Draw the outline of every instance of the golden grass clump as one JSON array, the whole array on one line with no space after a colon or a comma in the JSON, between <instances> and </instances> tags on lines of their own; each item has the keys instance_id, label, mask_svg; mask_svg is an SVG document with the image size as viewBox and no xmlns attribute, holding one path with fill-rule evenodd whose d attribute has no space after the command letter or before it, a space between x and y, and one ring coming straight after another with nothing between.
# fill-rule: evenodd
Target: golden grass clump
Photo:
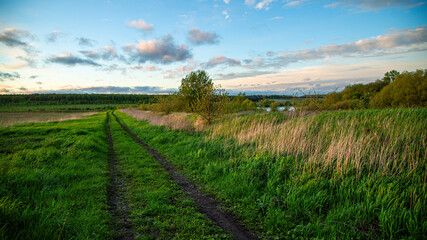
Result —
<instances>
[{"instance_id":1,"label":"golden grass clump","mask_svg":"<svg viewBox=\"0 0 427 240\"><path fill-rule=\"evenodd\" d=\"M259 150L267 151L276 154L285 154L303 156L308 159L303 164L306 169L317 169L330 170L341 173L348 171L355 171L360 175L366 168L368 172L377 171L393 174L409 170L413 171L426 162L426 122L411 122L414 118L405 117L409 110L396 110L392 113L385 111L372 114L367 112L343 114L323 113L315 116L301 117L296 117L281 121L269 118L261 118L236 117L211 126L209 130L211 138L220 137L227 137L235 139L240 144L252 144Z\"/></svg>"},{"instance_id":2,"label":"golden grass clump","mask_svg":"<svg viewBox=\"0 0 427 240\"><path fill-rule=\"evenodd\" d=\"M35 122L42 123L40 122L62 121L82 118L90 116L98 112L53 112L55 111L49 112L33 112L30 111L26 112L0 112L0 127L14 126L13 125L26 123Z\"/></svg>"},{"instance_id":3,"label":"golden grass clump","mask_svg":"<svg viewBox=\"0 0 427 240\"><path fill-rule=\"evenodd\" d=\"M193 121L188 117L190 113L180 113L162 114L149 111L138 110L132 109L121 109L120 111L129 115L139 120L147 120L150 124L160 126L166 126L172 129L177 130L184 130L189 131L194 129Z\"/></svg>"}]
</instances>

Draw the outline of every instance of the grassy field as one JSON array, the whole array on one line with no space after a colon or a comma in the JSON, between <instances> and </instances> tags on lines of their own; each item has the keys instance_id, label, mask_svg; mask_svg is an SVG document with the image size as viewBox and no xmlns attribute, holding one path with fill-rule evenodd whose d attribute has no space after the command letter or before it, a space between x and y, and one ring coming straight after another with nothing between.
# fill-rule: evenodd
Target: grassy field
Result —
<instances>
[{"instance_id":1,"label":"grassy field","mask_svg":"<svg viewBox=\"0 0 427 240\"><path fill-rule=\"evenodd\" d=\"M97 114L89 118L55 123L33 123L0 129L0 150L0 239L58 239L63 225L62 239L103 239L108 238L108 220L106 188L108 183L107 174L107 150L106 135L104 130L105 114Z\"/></svg>"},{"instance_id":2,"label":"grassy field","mask_svg":"<svg viewBox=\"0 0 427 240\"><path fill-rule=\"evenodd\" d=\"M303 118L291 118L282 114L250 114L226 119L201 132L174 131L164 127L148 125L146 121L138 121L123 114L121 116L131 129L137 133L143 140L166 155L172 163L227 205L250 228L258 232L261 237L268 239L280 238L368 239L421 239L427 237L426 206L426 127L427 111L423 109L402 109L398 110L372 110L337 112L327 112Z\"/></svg>"},{"instance_id":3,"label":"grassy field","mask_svg":"<svg viewBox=\"0 0 427 240\"><path fill-rule=\"evenodd\" d=\"M154 158L135 143L111 117L108 125L105 113L99 113L86 118L60 122L22 124L0 129L0 239L115 239L122 236L123 230L119 222L124 216L117 217L111 210L112 206L111 185L116 184L122 186L123 190L117 198L123 199L118 208L130 208L125 220L131 223L131 235L137 239L231 239L230 235L214 224L202 214L198 212L192 199L188 198L178 185ZM112 170L107 138L107 127L111 127L113 147L117 160L116 166L119 183L112 182Z\"/></svg>"},{"instance_id":4,"label":"grassy field","mask_svg":"<svg viewBox=\"0 0 427 240\"><path fill-rule=\"evenodd\" d=\"M193 115L186 114L158 115L149 112L121 111L138 116L139 120L121 112L115 111L120 120L143 141L166 157L176 170L194 182L203 190L222 202L226 210L234 214L237 220L262 239L427 239L427 171L426 167L427 109L391 109L329 112L303 117L293 117L280 113L248 113L229 116L209 126L203 124ZM135 142L109 112L102 112L80 119L42 123L27 123L0 128L0 239L114 239L126 234L136 239L232 239L230 235L201 213L194 201L151 154Z\"/></svg>"},{"instance_id":5,"label":"grassy field","mask_svg":"<svg viewBox=\"0 0 427 240\"><path fill-rule=\"evenodd\" d=\"M0 127L12 126L13 125L34 122L42 122L61 121L81 118L89 116L94 114L97 112L89 112L67 111L52 111L48 112L44 111L27 111L25 112L0 112Z\"/></svg>"}]
</instances>

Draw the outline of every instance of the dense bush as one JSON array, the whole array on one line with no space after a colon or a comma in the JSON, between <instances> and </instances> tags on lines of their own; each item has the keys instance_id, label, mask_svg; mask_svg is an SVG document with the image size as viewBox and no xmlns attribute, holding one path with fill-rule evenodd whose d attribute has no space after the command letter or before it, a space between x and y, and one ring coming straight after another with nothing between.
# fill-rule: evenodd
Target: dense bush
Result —
<instances>
[{"instance_id":1,"label":"dense bush","mask_svg":"<svg viewBox=\"0 0 427 240\"><path fill-rule=\"evenodd\" d=\"M396 77L395 81L383 88L378 94L373 97L372 101L372 105L376 107L402 107L427 106L427 70L418 70L414 72L405 72Z\"/></svg>"}]
</instances>

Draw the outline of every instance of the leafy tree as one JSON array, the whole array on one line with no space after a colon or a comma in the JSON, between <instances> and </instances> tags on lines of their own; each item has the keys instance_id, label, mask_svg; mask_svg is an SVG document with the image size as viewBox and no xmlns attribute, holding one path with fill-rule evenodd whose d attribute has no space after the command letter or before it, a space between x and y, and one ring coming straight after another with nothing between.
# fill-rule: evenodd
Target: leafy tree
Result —
<instances>
[{"instance_id":1,"label":"leafy tree","mask_svg":"<svg viewBox=\"0 0 427 240\"><path fill-rule=\"evenodd\" d=\"M227 111L226 105L228 104L228 95L225 91L218 86L214 86L213 82L209 76L206 72L201 70L197 70L190 73L183 78L180 85L178 94L181 98L188 111L196 113L202 117L209 124L215 119L220 117L226 113Z\"/></svg>"},{"instance_id":2,"label":"leafy tree","mask_svg":"<svg viewBox=\"0 0 427 240\"><path fill-rule=\"evenodd\" d=\"M201 116L210 125L212 121L222 116L228 112L226 106L229 100L226 92L218 86L209 85L201 89L201 91L193 106L194 112Z\"/></svg>"},{"instance_id":3,"label":"leafy tree","mask_svg":"<svg viewBox=\"0 0 427 240\"><path fill-rule=\"evenodd\" d=\"M195 106L198 101L200 104L200 100L203 96L201 95L205 92L205 88L213 88L213 83L210 77L205 71L201 70L196 70L198 71L193 71L187 75L181 80L181 84L179 88L179 95L182 97L188 111L195 112Z\"/></svg>"}]
</instances>

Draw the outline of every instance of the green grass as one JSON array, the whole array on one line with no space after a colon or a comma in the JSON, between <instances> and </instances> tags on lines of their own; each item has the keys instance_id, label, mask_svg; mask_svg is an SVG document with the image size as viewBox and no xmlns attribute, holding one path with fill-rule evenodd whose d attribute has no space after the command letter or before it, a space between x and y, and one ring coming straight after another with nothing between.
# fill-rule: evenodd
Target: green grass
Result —
<instances>
[{"instance_id":1,"label":"green grass","mask_svg":"<svg viewBox=\"0 0 427 240\"><path fill-rule=\"evenodd\" d=\"M196 133L192 132L174 131L161 127L148 125L146 121L138 121L124 114L118 114L133 131L143 140L163 154L182 172L218 198L250 228L266 239L420 239L427 238L427 213L425 140L426 132L426 110L375 110L336 112L324 113L310 117L310 125L306 125L307 129L314 130L327 123L363 120L359 130L366 133L368 127L373 133L378 126L378 119L392 119L388 128L411 124L416 126L406 129L413 132L407 134L405 146L418 146L417 166L401 165L399 171L382 172L375 168L367 168L360 172L354 171L338 171L321 168L305 167L308 159L307 155L296 155L272 152L257 146L257 142L240 142L235 138L226 135L212 137L209 132ZM295 120L285 118L272 120L255 114L243 116L246 120L271 121L273 126ZM246 125L236 124L227 127L244 128ZM397 137L390 142L397 141L397 147L402 139ZM344 127L349 125L330 125L334 128ZM395 132L399 129L387 129L391 132ZM277 135L269 135L273 140ZM364 159L359 160L362 164Z\"/></svg>"},{"instance_id":2,"label":"green grass","mask_svg":"<svg viewBox=\"0 0 427 240\"><path fill-rule=\"evenodd\" d=\"M136 143L133 140L119 125L114 118L111 118L111 126L114 143L114 148L118 156L119 168L123 170L123 176L127 183L127 198L131 211L130 215L132 220L133 226L138 235L137 239L229 239L232 238L202 214L198 212L192 199L189 199L176 182L172 180L170 174L165 171L162 165L155 160L154 157Z\"/></svg>"},{"instance_id":3,"label":"green grass","mask_svg":"<svg viewBox=\"0 0 427 240\"><path fill-rule=\"evenodd\" d=\"M58 239L62 226L64 226L61 239L105 239L109 237L108 225L109 217L107 209L106 187L108 182L107 175L107 148L104 124L105 120L105 114L98 114L88 118L63 122L27 124L0 129L0 239Z\"/></svg>"}]
</instances>

